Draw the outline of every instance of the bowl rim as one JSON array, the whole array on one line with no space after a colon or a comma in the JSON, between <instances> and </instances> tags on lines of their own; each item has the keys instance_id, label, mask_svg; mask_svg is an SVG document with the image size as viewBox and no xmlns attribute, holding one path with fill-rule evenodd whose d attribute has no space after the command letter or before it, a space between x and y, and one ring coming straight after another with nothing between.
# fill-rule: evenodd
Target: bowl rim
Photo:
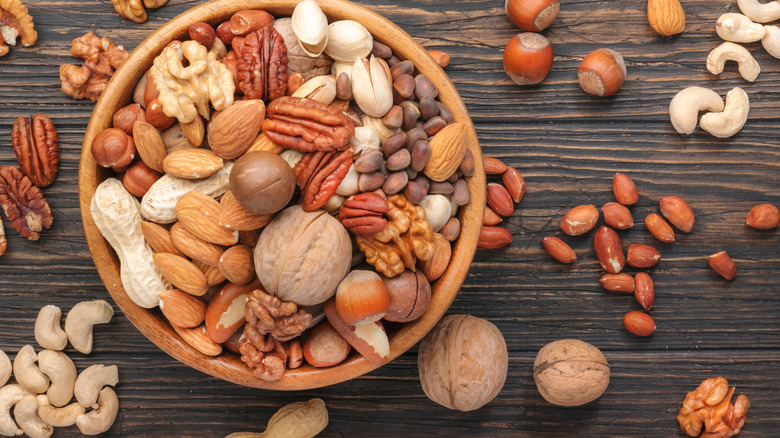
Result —
<instances>
[{"instance_id":1,"label":"bowl rim","mask_svg":"<svg viewBox=\"0 0 780 438\"><path fill-rule=\"evenodd\" d=\"M121 283L118 257L97 228L90 213L90 204L97 185L112 175L110 170L99 167L91 155L91 143L96 134L110 125L113 114L130 101L136 84L151 65L154 58L172 40L184 37L191 22L205 21L214 24L226 20L236 11L244 9L264 9L276 17L290 15L298 0L212 0L187 10L173 18L142 41L114 74L93 110L84 138L79 169L79 193L81 216L87 242L97 270L112 299L137 329L159 348L182 363L212 376L243 386L275 390L301 390L318 388L344 382L380 368L353 351L347 360L333 367L315 368L305 364L301 368L286 371L282 379L271 383L254 377L248 367L235 355L206 356L184 342L160 313L137 305L127 295ZM456 121L466 124L469 149L474 156L475 174L466 179L470 194L470 203L460 208L461 234L454 244L451 261L445 273L432 286L433 297L429 309L418 319L402 325L391 337L390 362L421 340L447 311L464 281L475 253L485 208L485 178L481 152L474 127L463 102L448 76L420 44L396 25L379 14L346 0L315 0L331 21L348 19L358 21L370 31L375 39L389 45L401 59L414 60L416 69L437 85L440 101L452 110Z\"/></svg>"}]
</instances>

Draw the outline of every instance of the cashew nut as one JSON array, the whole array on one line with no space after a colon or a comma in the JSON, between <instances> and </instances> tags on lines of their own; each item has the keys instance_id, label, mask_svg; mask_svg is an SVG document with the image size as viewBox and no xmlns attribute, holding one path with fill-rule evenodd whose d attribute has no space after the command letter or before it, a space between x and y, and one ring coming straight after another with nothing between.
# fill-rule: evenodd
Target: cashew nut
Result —
<instances>
[{"instance_id":1,"label":"cashew nut","mask_svg":"<svg viewBox=\"0 0 780 438\"><path fill-rule=\"evenodd\" d=\"M38 405L36 396L32 395L26 395L14 406L14 418L21 429L31 438L48 438L53 434L54 428L42 420L37 413Z\"/></svg>"},{"instance_id":2,"label":"cashew nut","mask_svg":"<svg viewBox=\"0 0 780 438\"><path fill-rule=\"evenodd\" d=\"M11 362L6 353L0 350L0 387L2 387L9 379L11 375L12 371L12 366Z\"/></svg>"},{"instance_id":3,"label":"cashew nut","mask_svg":"<svg viewBox=\"0 0 780 438\"><path fill-rule=\"evenodd\" d=\"M98 401L98 407L87 413L79 415L76 420L76 424L83 435L96 435L105 432L110 428L114 421L118 412L119 405L119 401L115 392L109 387L105 387L100 391L100 395Z\"/></svg>"},{"instance_id":4,"label":"cashew nut","mask_svg":"<svg viewBox=\"0 0 780 438\"><path fill-rule=\"evenodd\" d=\"M78 303L71 309L66 318L65 325L65 331L70 342L76 350L87 355L91 352L93 340L92 332L93 325L107 323L111 320L114 312L110 304L104 300L92 300Z\"/></svg>"},{"instance_id":5,"label":"cashew nut","mask_svg":"<svg viewBox=\"0 0 780 438\"><path fill-rule=\"evenodd\" d=\"M695 130L699 112L702 111L723 111L725 105L723 99L715 91L702 87L694 86L683 89L675 95L670 104L669 109L671 122L676 131L681 134L691 134Z\"/></svg>"},{"instance_id":6,"label":"cashew nut","mask_svg":"<svg viewBox=\"0 0 780 438\"><path fill-rule=\"evenodd\" d=\"M51 385L46 393L52 405L57 407L61 407L69 403L73 396L75 383L77 374L75 366L70 358L63 352L51 350L43 350L38 355L38 362L41 371L48 376L51 381Z\"/></svg>"},{"instance_id":7,"label":"cashew nut","mask_svg":"<svg viewBox=\"0 0 780 438\"><path fill-rule=\"evenodd\" d=\"M776 58L780 59L780 27L776 26L769 26L765 26L766 32L765 36L763 37L761 41L764 48L769 54Z\"/></svg>"},{"instance_id":8,"label":"cashew nut","mask_svg":"<svg viewBox=\"0 0 780 438\"><path fill-rule=\"evenodd\" d=\"M24 397L32 394L18 384L10 384L0 388L0 435L7 436L13 436L20 435L24 432L19 428L11 417L10 410Z\"/></svg>"},{"instance_id":9,"label":"cashew nut","mask_svg":"<svg viewBox=\"0 0 780 438\"><path fill-rule=\"evenodd\" d=\"M48 398L45 394L37 395L38 408L37 413L43 421L54 427L66 427L74 425L77 417L85 412L85 408L76 402L70 404L61 408L57 408L51 405Z\"/></svg>"},{"instance_id":10,"label":"cashew nut","mask_svg":"<svg viewBox=\"0 0 780 438\"><path fill-rule=\"evenodd\" d=\"M747 120L749 109L749 101L747 93L742 88L736 87L727 93L725 107L722 112L713 112L705 114L701 117L700 124L701 128L716 137L723 138L729 137L737 133L744 125Z\"/></svg>"},{"instance_id":11,"label":"cashew nut","mask_svg":"<svg viewBox=\"0 0 780 438\"><path fill-rule=\"evenodd\" d=\"M35 363L38 359L37 355L33 347L28 344L21 348L14 360L13 365L13 372L18 383L28 391L36 393L42 393L46 391L49 385L49 378L43 373Z\"/></svg>"},{"instance_id":12,"label":"cashew nut","mask_svg":"<svg viewBox=\"0 0 780 438\"><path fill-rule=\"evenodd\" d=\"M758 41L764 37L766 31L763 25L754 22L744 15L736 13L725 13L719 17L716 23L716 30L718 34L723 40L727 41L745 43Z\"/></svg>"},{"instance_id":13,"label":"cashew nut","mask_svg":"<svg viewBox=\"0 0 780 438\"><path fill-rule=\"evenodd\" d=\"M755 22L760 23L766 23L780 19L780 1L774 0L767 3L762 3L758 0L737 0L737 3L741 12Z\"/></svg>"},{"instance_id":14,"label":"cashew nut","mask_svg":"<svg viewBox=\"0 0 780 438\"><path fill-rule=\"evenodd\" d=\"M712 50L708 56L706 62L707 69L713 74L721 74L727 61L736 61L739 66L739 72L742 77L750 82L754 82L760 72L760 66L747 49L740 45L729 42L725 42Z\"/></svg>"},{"instance_id":15,"label":"cashew nut","mask_svg":"<svg viewBox=\"0 0 780 438\"><path fill-rule=\"evenodd\" d=\"M34 332L36 342L43 348L53 350L61 350L65 348L67 344L67 336L60 326L61 310L59 307L52 305L46 305L40 309L35 325Z\"/></svg>"},{"instance_id":16,"label":"cashew nut","mask_svg":"<svg viewBox=\"0 0 780 438\"><path fill-rule=\"evenodd\" d=\"M82 406L87 407L96 407L95 403L98 399L99 393L102 388L107 385L114 386L118 383L118 370L116 365L109 366L105 366L101 364L95 364L82 371L76 380L75 387L75 397Z\"/></svg>"}]
</instances>

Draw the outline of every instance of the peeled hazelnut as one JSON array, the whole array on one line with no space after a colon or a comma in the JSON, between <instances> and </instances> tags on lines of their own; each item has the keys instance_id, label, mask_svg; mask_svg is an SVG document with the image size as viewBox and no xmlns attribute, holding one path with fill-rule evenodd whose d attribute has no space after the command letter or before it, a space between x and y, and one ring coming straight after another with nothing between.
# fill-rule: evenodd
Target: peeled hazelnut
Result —
<instances>
[{"instance_id":1,"label":"peeled hazelnut","mask_svg":"<svg viewBox=\"0 0 780 438\"><path fill-rule=\"evenodd\" d=\"M581 63L578 69L578 80L583 90L588 93L603 97L611 95L618 91L624 82L627 72L625 64L622 55L610 49L601 48L595 50L586 56Z\"/></svg>"},{"instance_id":2,"label":"peeled hazelnut","mask_svg":"<svg viewBox=\"0 0 780 438\"><path fill-rule=\"evenodd\" d=\"M505 71L509 78L519 85L536 84L542 81L550 71L553 61L553 49L548 40L540 34L529 32L516 35L510 40L505 49L503 58Z\"/></svg>"},{"instance_id":3,"label":"peeled hazelnut","mask_svg":"<svg viewBox=\"0 0 780 438\"><path fill-rule=\"evenodd\" d=\"M118 172L123 170L132 162L136 151L133 138L118 128L107 128L96 135L92 143L91 150L93 157L98 164L104 167L109 167Z\"/></svg>"},{"instance_id":4,"label":"peeled hazelnut","mask_svg":"<svg viewBox=\"0 0 780 438\"><path fill-rule=\"evenodd\" d=\"M127 169L122 178L122 182L128 192L138 197L143 197L149 189L162 175L150 168L142 161L138 161L128 168Z\"/></svg>"},{"instance_id":5,"label":"peeled hazelnut","mask_svg":"<svg viewBox=\"0 0 780 438\"><path fill-rule=\"evenodd\" d=\"M159 95L158 91L154 85L153 81L148 79L148 75L145 75L146 79L145 83L143 96L144 106L148 108L151 102L157 99Z\"/></svg>"},{"instance_id":6,"label":"peeled hazelnut","mask_svg":"<svg viewBox=\"0 0 780 438\"><path fill-rule=\"evenodd\" d=\"M405 270L399 275L392 278L382 277L390 296L390 304L384 319L388 321L402 322L406 322L414 320L418 318L426 311L430 304L431 298L431 288L430 284L423 273L419 270L415 272Z\"/></svg>"},{"instance_id":7,"label":"peeled hazelnut","mask_svg":"<svg viewBox=\"0 0 780 438\"><path fill-rule=\"evenodd\" d=\"M216 32L210 24L203 22L197 22L191 24L189 28L189 35L191 39L206 47L207 51L211 49L216 37Z\"/></svg>"},{"instance_id":8,"label":"peeled hazelnut","mask_svg":"<svg viewBox=\"0 0 780 438\"><path fill-rule=\"evenodd\" d=\"M505 12L509 19L517 26L523 30L530 32L539 32L548 27L554 21L558 14L560 8L560 4L558 0L506 0L505 5Z\"/></svg>"},{"instance_id":9,"label":"peeled hazelnut","mask_svg":"<svg viewBox=\"0 0 780 438\"><path fill-rule=\"evenodd\" d=\"M146 121L159 130L162 131L170 127L176 120L176 119L165 114L162 107L155 98L148 103L146 111Z\"/></svg>"},{"instance_id":10,"label":"peeled hazelnut","mask_svg":"<svg viewBox=\"0 0 780 438\"><path fill-rule=\"evenodd\" d=\"M335 297L336 310L343 321L350 325L356 325L374 322L383 318L388 310L390 302L390 296L387 288L379 275L372 271L360 270L353 270L340 282Z\"/></svg>"},{"instance_id":11,"label":"peeled hazelnut","mask_svg":"<svg viewBox=\"0 0 780 438\"><path fill-rule=\"evenodd\" d=\"M138 103L134 103L122 108L115 113L112 120L113 127L120 129L126 133L132 135L133 126L136 121L146 121L145 111Z\"/></svg>"}]
</instances>

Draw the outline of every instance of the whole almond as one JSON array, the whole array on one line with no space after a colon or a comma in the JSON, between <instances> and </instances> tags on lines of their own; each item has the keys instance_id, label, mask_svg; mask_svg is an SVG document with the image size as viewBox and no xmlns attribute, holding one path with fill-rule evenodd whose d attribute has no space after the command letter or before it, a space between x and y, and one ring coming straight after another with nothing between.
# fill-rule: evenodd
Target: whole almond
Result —
<instances>
[{"instance_id":1,"label":"whole almond","mask_svg":"<svg viewBox=\"0 0 780 438\"><path fill-rule=\"evenodd\" d=\"M154 263L164 278L177 288L185 292L198 296L204 295L208 289L208 285L207 280L201 270L190 261L183 257L172 254L164 253L155 253L153 256Z\"/></svg>"},{"instance_id":2,"label":"whole almond","mask_svg":"<svg viewBox=\"0 0 780 438\"><path fill-rule=\"evenodd\" d=\"M196 350L205 355L210 356L216 356L222 353L222 345L214 342L208 337L205 330L205 326L201 325L197 327L189 328L185 328L172 325L174 329L184 341Z\"/></svg>"},{"instance_id":3,"label":"whole almond","mask_svg":"<svg viewBox=\"0 0 780 438\"><path fill-rule=\"evenodd\" d=\"M231 231L221 226L219 222L222 207L218 202L209 196L196 191L191 191L184 194L177 202L175 208L176 215L180 223L195 236L212 243L229 246L237 243L238 239L237 231Z\"/></svg>"},{"instance_id":4,"label":"whole almond","mask_svg":"<svg viewBox=\"0 0 780 438\"><path fill-rule=\"evenodd\" d=\"M483 221L483 225L493 226L499 224L502 220L501 216L498 215L493 209L486 205L484 212Z\"/></svg>"},{"instance_id":5,"label":"whole almond","mask_svg":"<svg viewBox=\"0 0 780 438\"><path fill-rule=\"evenodd\" d=\"M503 185L496 183L489 183L487 186L487 193L486 195L487 203L493 210L497 214L504 217L508 217L512 215L514 211L514 206L513 201L508 191Z\"/></svg>"},{"instance_id":6,"label":"whole almond","mask_svg":"<svg viewBox=\"0 0 780 438\"><path fill-rule=\"evenodd\" d=\"M205 318L206 307L205 303L198 298L190 294L177 289L169 289L160 294L159 301L159 308L171 324L176 326L188 328L195 327L202 323Z\"/></svg>"},{"instance_id":7,"label":"whole almond","mask_svg":"<svg viewBox=\"0 0 780 438\"><path fill-rule=\"evenodd\" d=\"M424 174L432 180L439 182L447 180L459 167L465 155L467 149L468 139L467 132L465 124L456 122L448 125L432 137L429 142L430 153L429 158L424 169Z\"/></svg>"},{"instance_id":8,"label":"whole almond","mask_svg":"<svg viewBox=\"0 0 780 438\"><path fill-rule=\"evenodd\" d=\"M671 226L658 214L652 213L647 216L645 220L645 224L649 232L657 239L662 242L669 243L673 243L675 240L675 233Z\"/></svg>"},{"instance_id":9,"label":"whole almond","mask_svg":"<svg viewBox=\"0 0 780 438\"><path fill-rule=\"evenodd\" d=\"M649 268L656 265L661 258L660 252L652 246L641 244L633 244L628 246L626 260L629 265L636 268Z\"/></svg>"},{"instance_id":10,"label":"whole almond","mask_svg":"<svg viewBox=\"0 0 780 438\"><path fill-rule=\"evenodd\" d=\"M638 191L632 179L628 175L621 173L616 173L613 179L613 192L618 203L625 205L634 205L638 200Z\"/></svg>"},{"instance_id":11,"label":"whole almond","mask_svg":"<svg viewBox=\"0 0 780 438\"><path fill-rule=\"evenodd\" d=\"M634 289L634 294L637 301L645 310L650 310L654 303L654 285L652 279L647 273L641 272L636 272L634 279L635 286Z\"/></svg>"},{"instance_id":12,"label":"whole almond","mask_svg":"<svg viewBox=\"0 0 780 438\"><path fill-rule=\"evenodd\" d=\"M223 159L219 157L209 150L197 148L188 148L175 151L167 155L162 162L163 171L175 177L186 179L199 179L206 178L213 175L221 169L224 163Z\"/></svg>"},{"instance_id":13,"label":"whole almond","mask_svg":"<svg viewBox=\"0 0 780 438\"><path fill-rule=\"evenodd\" d=\"M229 230L237 230L241 231L258 229L264 227L273 219L273 215L258 215L250 212L243 207L236 199L231 190L229 190L221 197L220 204L222 208L219 218L219 224L223 227Z\"/></svg>"},{"instance_id":14,"label":"whole almond","mask_svg":"<svg viewBox=\"0 0 780 438\"><path fill-rule=\"evenodd\" d=\"M495 226L483 226L478 239L478 247L488 249L496 249L504 247L510 244L513 239L511 234L506 228Z\"/></svg>"},{"instance_id":15,"label":"whole almond","mask_svg":"<svg viewBox=\"0 0 780 438\"><path fill-rule=\"evenodd\" d=\"M751 209L746 219L746 224L751 227L756 229L765 230L776 228L780 223L780 210L772 204L759 204Z\"/></svg>"},{"instance_id":16,"label":"whole almond","mask_svg":"<svg viewBox=\"0 0 780 438\"><path fill-rule=\"evenodd\" d=\"M663 36L669 36L681 33L685 27L685 14L679 0L648 0L647 9L648 21L655 32Z\"/></svg>"},{"instance_id":17,"label":"whole almond","mask_svg":"<svg viewBox=\"0 0 780 438\"><path fill-rule=\"evenodd\" d=\"M660 208L663 215L670 223L685 233L689 233L692 229L694 225L695 219L694 213L688 204L684 200L677 196L668 196L660 199Z\"/></svg>"},{"instance_id":18,"label":"whole almond","mask_svg":"<svg viewBox=\"0 0 780 438\"><path fill-rule=\"evenodd\" d=\"M488 157L483 157L483 164L485 171L486 175L499 175L504 173L507 169L507 165L500 160L496 158Z\"/></svg>"},{"instance_id":19,"label":"whole almond","mask_svg":"<svg viewBox=\"0 0 780 438\"><path fill-rule=\"evenodd\" d=\"M182 253L177 249L172 240L169 231L158 224L152 222L142 221L140 223L142 232L147 242L154 252L167 253L178 255L182 255Z\"/></svg>"},{"instance_id":20,"label":"whole almond","mask_svg":"<svg viewBox=\"0 0 780 438\"><path fill-rule=\"evenodd\" d=\"M184 123L180 123L181 129L183 134L190 144L197 148L203 145L203 142L205 134L205 124L203 120L200 116L196 116L192 122Z\"/></svg>"},{"instance_id":21,"label":"whole almond","mask_svg":"<svg viewBox=\"0 0 780 438\"><path fill-rule=\"evenodd\" d=\"M624 327L633 334L639 336L649 336L653 334L656 328L656 325L652 317L640 311L631 311L626 314L623 319Z\"/></svg>"},{"instance_id":22,"label":"whole almond","mask_svg":"<svg viewBox=\"0 0 780 438\"><path fill-rule=\"evenodd\" d=\"M222 255L219 261L218 268L220 273L229 281L236 284L245 284L251 282L256 276L252 249L246 245L238 244L227 249Z\"/></svg>"},{"instance_id":23,"label":"whole almond","mask_svg":"<svg viewBox=\"0 0 780 438\"><path fill-rule=\"evenodd\" d=\"M519 203L522 199L526 191L526 184L524 179L520 173L515 169L509 166L506 171L503 173L502 178L504 185L515 203Z\"/></svg>"},{"instance_id":24,"label":"whole almond","mask_svg":"<svg viewBox=\"0 0 780 438\"><path fill-rule=\"evenodd\" d=\"M625 258L623 253L620 239L614 230L606 226L602 226L597 231L594 237L594 249L601 265L608 273L617 274L622 270L625 264Z\"/></svg>"},{"instance_id":25,"label":"whole almond","mask_svg":"<svg viewBox=\"0 0 780 438\"><path fill-rule=\"evenodd\" d=\"M166 149L158 129L149 123L142 121L136 121L133 126L132 130L133 138L138 153L142 161L150 168L158 172L163 172L163 161L166 156Z\"/></svg>"},{"instance_id":26,"label":"whole almond","mask_svg":"<svg viewBox=\"0 0 780 438\"><path fill-rule=\"evenodd\" d=\"M209 265L201 261L192 260L193 262L204 274L207 280L208 286L213 286L218 285L225 281L226 279L219 270L218 267Z\"/></svg>"},{"instance_id":27,"label":"whole almond","mask_svg":"<svg viewBox=\"0 0 780 438\"><path fill-rule=\"evenodd\" d=\"M559 238L554 236L547 236L542 239L542 243L547 253L561 263L569 264L576 261L576 254L573 249Z\"/></svg>"},{"instance_id":28,"label":"whole almond","mask_svg":"<svg viewBox=\"0 0 780 438\"><path fill-rule=\"evenodd\" d=\"M420 269L431 284L443 275L449 265L451 257L451 244L444 236L438 233L434 233L433 237L434 253L433 257L427 260L422 260L418 261Z\"/></svg>"},{"instance_id":29,"label":"whole almond","mask_svg":"<svg viewBox=\"0 0 780 438\"><path fill-rule=\"evenodd\" d=\"M194 235L185 228L180 222L175 222L171 228L170 233L172 242L179 251L194 261L199 261L211 266L217 267L220 258L224 250L221 246L206 241Z\"/></svg>"},{"instance_id":30,"label":"whole almond","mask_svg":"<svg viewBox=\"0 0 780 438\"><path fill-rule=\"evenodd\" d=\"M737 268L731 257L727 253L726 251L721 251L708 257L708 261L711 268L717 273L727 280L733 280L735 277L737 272Z\"/></svg>"},{"instance_id":31,"label":"whole almond","mask_svg":"<svg viewBox=\"0 0 780 438\"><path fill-rule=\"evenodd\" d=\"M633 217L628 208L623 205L616 202L609 202L602 207L602 211L606 224L613 228L622 230L630 228L633 226Z\"/></svg>"},{"instance_id":32,"label":"whole almond","mask_svg":"<svg viewBox=\"0 0 780 438\"><path fill-rule=\"evenodd\" d=\"M238 101L213 116L208 124L208 139L209 147L219 156L225 159L234 159L244 154L257 138L265 115L265 106L261 100L254 99Z\"/></svg>"},{"instance_id":33,"label":"whole almond","mask_svg":"<svg viewBox=\"0 0 780 438\"><path fill-rule=\"evenodd\" d=\"M562 218L560 227L563 232L571 236L581 235L593 229L599 217L598 209L592 205L579 205L566 212Z\"/></svg>"},{"instance_id":34,"label":"whole almond","mask_svg":"<svg viewBox=\"0 0 780 438\"><path fill-rule=\"evenodd\" d=\"M599 282L603 288L610 291L625 292L630 293L634 292L635 284L635 280L630 274L624 273L613 274L607 273L602 276L599 280Z\"/></svg>"}]
</instances>

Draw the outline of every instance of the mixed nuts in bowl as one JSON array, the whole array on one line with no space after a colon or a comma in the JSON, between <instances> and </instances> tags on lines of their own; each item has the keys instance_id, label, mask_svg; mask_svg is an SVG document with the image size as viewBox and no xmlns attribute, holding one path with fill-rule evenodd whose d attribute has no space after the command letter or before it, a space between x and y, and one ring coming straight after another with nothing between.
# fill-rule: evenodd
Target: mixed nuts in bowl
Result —
<instances>
[{"instance_id":1,"label":"mixed nuts in bowl","mask_svg":"<svg viewBox=\"0 0 780 438\"><path fill-rule=\"evenodd\" d=\"M418 342L444 314L460 288L475 252L485 206L485 179L476 134L459 95L437 62L406 33L379 15L345 1L212 0L171 20L139 45L116 72L98 102L85 135L79 179L84 230L98 270L111 295L133 324L161 349L198 370L245 386L289 390L326 386L360 376L397 357Z\"/></svg>"}]
</instances>

